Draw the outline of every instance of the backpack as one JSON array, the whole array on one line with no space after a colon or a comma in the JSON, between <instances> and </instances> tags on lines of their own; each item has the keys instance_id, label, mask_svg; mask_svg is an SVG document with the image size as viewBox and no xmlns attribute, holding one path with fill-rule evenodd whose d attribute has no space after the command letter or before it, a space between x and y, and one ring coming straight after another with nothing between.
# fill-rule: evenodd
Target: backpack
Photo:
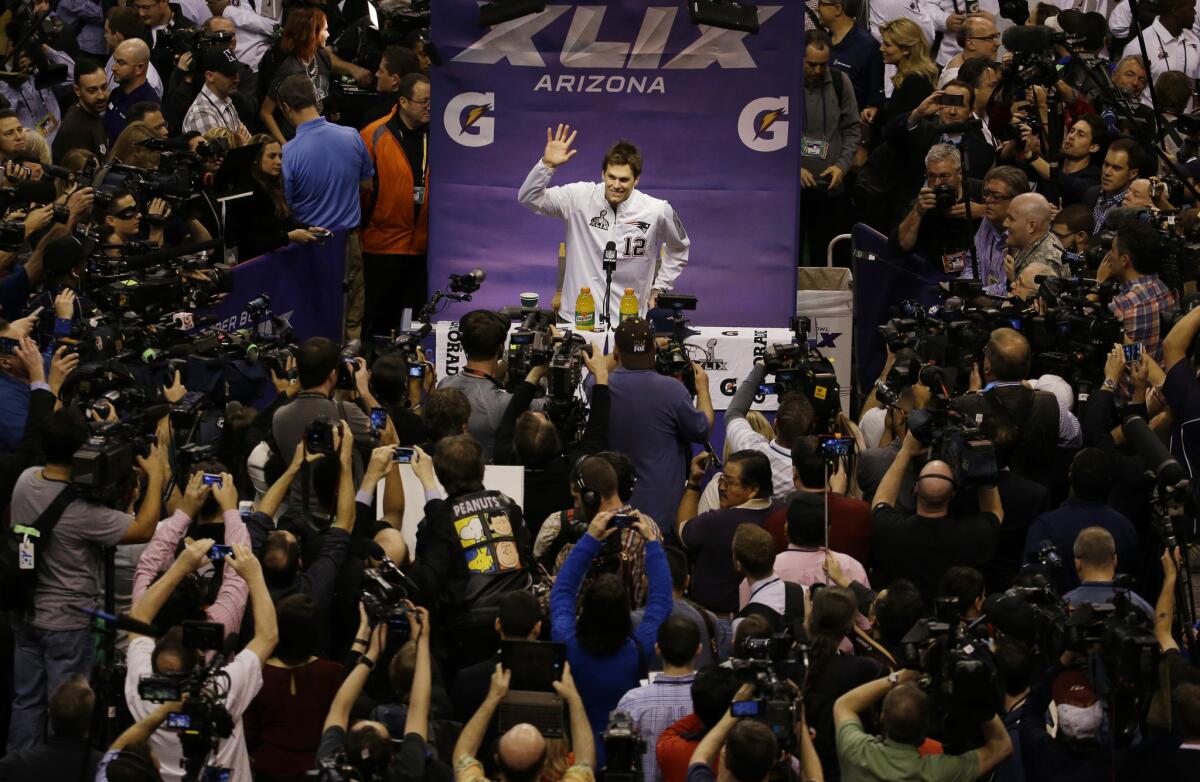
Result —
<instances>
[{"instance_id":1,"label":"backpack","mask_svg":"<svg viewBox=\"0 0 1200 782\"><path fill-rule=\"evenodd\" d=\"M4 531L0 546L0 610L16 612L22 618L32 612L34 591L37 583L37 573L50 543L54 529L68 505L77 498L75 487L67 485L33 523L29 525L14 523L10 529Z\"/></svg>"},{"instance_id":2,"label":"backpack","mask_svg":"<svg viewBox=\"0 0 1200 782\"><path fill-rule=\"evenodd\" d=\"M804 620L804 596L803 587L793 582L783 581L785 592L785 607L783 615L764 604L751 601L737 613L736 618L742 619L754 615L762 616L770 622L775 633Z\"/></svg>"}]
</instances>

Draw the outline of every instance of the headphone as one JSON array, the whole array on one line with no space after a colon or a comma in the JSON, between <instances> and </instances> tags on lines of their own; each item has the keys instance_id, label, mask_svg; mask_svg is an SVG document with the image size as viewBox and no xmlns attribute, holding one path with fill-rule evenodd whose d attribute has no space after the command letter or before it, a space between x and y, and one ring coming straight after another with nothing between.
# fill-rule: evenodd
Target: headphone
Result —
<instances>
[{"instance_id":1,"label":"headphone","mask_svg":"<svg viewBox=\"0 0 1200 782\"><path fill-rule=\"evenodd\" d=\"M582 467L585 461L591 458L590 456L585 456L580 459L576 469L578 474L575 480L575 485L579 493L581 502L584 508L593 513L594 513L600 508L601 500L599 493L587 485L582 473Z\"/></svg>"}]
</instances>

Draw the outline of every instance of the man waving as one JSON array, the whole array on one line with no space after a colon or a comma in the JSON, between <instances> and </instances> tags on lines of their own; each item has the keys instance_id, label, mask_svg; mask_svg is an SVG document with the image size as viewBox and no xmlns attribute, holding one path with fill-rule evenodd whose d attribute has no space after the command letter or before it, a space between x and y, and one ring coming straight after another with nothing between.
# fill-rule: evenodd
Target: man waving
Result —
<instances>
[{"instance_id":1,"label":"man waving","mask_svg":"<svg viewBox=\"0 0 1200 782\"><path fill-rule=\"evenodd\" d=\"M578 152L571 147L578 132L560 124L553 134L549 128L543 156L529 173L518 194L518 201L536 213L561 218L566 224L566 267L563 285L555 300L565 293L557 309L567 321L574 322L575 300L582 287L589 287L595 296L598 317L604 313L605 272L603 266L604 251L609 242L615 245L617 262L609 297L610 318L616 318L625 288L632 288L638 299L640 316L654 306L659 292L670 291L688 260L690 241L676 212L667 201L652 197L636 189L642 170L642 155L632 143L619 141L605 154L602 164L603 183L579 182L557 187L547 187L555 169L569 161ZM660 268L656 271L660 245L665 245Z\"/></svg>"}]
</instances>

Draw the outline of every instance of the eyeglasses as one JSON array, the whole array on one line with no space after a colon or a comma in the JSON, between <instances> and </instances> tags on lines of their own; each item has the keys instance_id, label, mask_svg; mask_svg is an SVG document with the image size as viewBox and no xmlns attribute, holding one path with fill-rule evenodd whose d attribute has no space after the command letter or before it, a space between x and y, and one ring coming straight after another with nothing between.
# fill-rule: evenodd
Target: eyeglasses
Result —
<instances>
[{"instance_id":1,"label":"eyeglasses","mask_svg":"<svg viewBox=\"0 0 1200 782\"><path fill-rule=\"evenodd\" d=\"M1013 196L1009 196L998 193L994 191L984 191L982 195L985 202L1003 202L1012 200Z\"/></svg>"},{"instance_id":2,"label":"eyeglasses","mask_svg":"<svg viewBox=\"0 0 1200 782\"><path fill-rule=\"evenodd\" d=\"M431 103L431 96L420 100L408 97L402 97L403 99L410 102L423 107L428 107Z\"/></svg>"},{"instance_id":3,"label":"eyeglasses","mask_svg":"<svg viewBox=\"0 0 1200 782\"><path fill-rule=\"evenodd\" d=\"M724 488L731 485L736 486L740 486L741 484L739 480L729 478L725 473L721 473L718 477L718 483L719 487Z\"/></svg>"},{"instance_id":4,"label":"eyeglasses","mask_svg":"<svg viewBox=\"0 0 1200 782\"><path fill-rule=\"evenodd\" d=\"M1064 241L1070 238L1073 234L1073 232L1069 231L1066 232L1052 231L1057 238L1061 241Z\"/></svg>"},{"instance_id":5,"label":"eyeglasses","mask_svg":"<svg viewBox=\"0 0 1200 782\"><path fill-rule=\"evenodd\" d=\"M1000 33L997 32L992 34L984 36L968 36L966 40L978 40L999 41L1001 37Z\"/></svg>"},{"instance_id":6,"label":"eyeglasses","mask_svg":"<svg viewBox=\"0 0 1200 782\"><path fill-rule=\"evenodd\" d=\"M123 220L129 220L140 216L140 209L136 206L130 206L116 213L114 217Z\"/></svg>"}]
</instances>

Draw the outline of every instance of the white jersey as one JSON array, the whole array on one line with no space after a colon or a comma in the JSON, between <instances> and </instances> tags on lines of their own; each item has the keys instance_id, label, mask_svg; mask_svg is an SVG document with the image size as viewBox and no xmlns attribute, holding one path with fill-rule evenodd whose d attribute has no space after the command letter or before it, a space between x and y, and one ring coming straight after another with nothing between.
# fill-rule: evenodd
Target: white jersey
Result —
<instances>
[{"instance_id":1,"label":"white jersey","mask_svg":"<svg viewBox=\"0 0 1200 782\"><path fill-rule=\"evenodd\" d=\"M989 12L999 28L1001 20L998 0L922 0L922 4L927 15L931 20L935 29L943 35L936 61L939 66L943 66L963 50L957 43L956 33L947 29L947 17L955 13L964 14L975 11Z\"/></svg>"},{"instance_id":2,"label":"white jersey","mask_svg":"<svg viewBox=\"0 0 1200 782\"><path fill-rule=\"evenodd\" d=\"M604 311L605 273L603 267L603 252L608 241L616 244L617 262L609 298L611 319L616 322L625 288L632 288L637 296L640 314L644 317L651 290L670 291L688 261L690 241L678 216L668 202L634 190L616 210L607 200L603 183L577 182L562 186L547 187L554 170L539 159L518 192L519 202L536 213L560 218L566 223L566 261L560 314L574 323L575 301L582 287L590 287L595 301L598 321ZM660 268L656 278L655 271L660 245L665 247Z\"/></svg>"}]
</instances>

